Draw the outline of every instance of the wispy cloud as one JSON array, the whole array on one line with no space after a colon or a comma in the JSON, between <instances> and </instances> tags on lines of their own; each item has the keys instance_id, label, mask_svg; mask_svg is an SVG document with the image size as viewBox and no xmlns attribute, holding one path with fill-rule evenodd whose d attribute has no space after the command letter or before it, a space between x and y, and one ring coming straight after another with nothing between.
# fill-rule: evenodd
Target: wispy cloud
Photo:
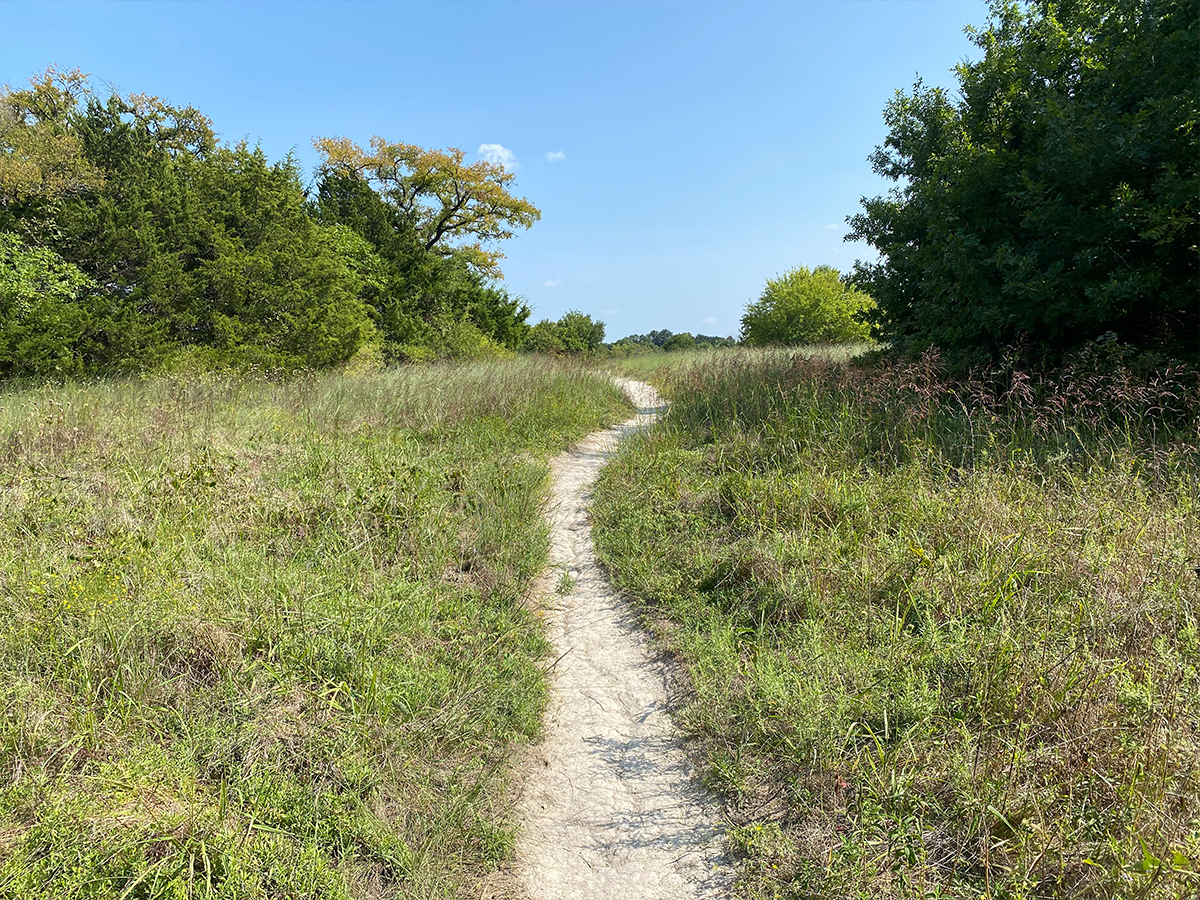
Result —
<instances>
[{"instance_id":1,"label":"wispy cloud","mask_svg":"<svg viewBox=\"0 0 1200 900\"><path fill-rule=\"evenodd\" d=\"M616 315L621 311L618 309L605 309L601 311L601 315Z\"/></svg>"},{"instance_id":2,"label":"wispy cloud","mask_svg":"<svg viewBox=\"0 0 1200 900\"><path fill-rule=\"evenodd\" d=\"M825 226L825 230L835 230L840 228L842 226L838 223L832 223Z\"/></svg>"},{"instance_id":3,"label":"wispy cloud","mask_svg":"<svg viewBox=\"0 0 1200 900\"><path fill-rule=\"evenodd\" d=\"M704 319L703 318L702 323L706 325L712 325L717 324L718 320L714 317L708 317Z\"/></svg>"},{"instance_id":4,"label":"wispy cloud","mask_svg":"<svg viewBox=\"0 0 1200 900\"><path fill-rule=\"evenodd\" d=\"M564 151L560 149L559 151L548 152L544 155L548 161L552 163L561 161L565 159L566 155Z\"/></svg>"},{"instance_id":5,"label":"wispy cloud","mask_svg":"<svg viewBox=\"0 0 1200 900\"><path fill-rule=\"evenodd\" d=\"M506 169L511 171L520 168L515 156L511 150L498 143L483 143L478 150L478 155L485 160L502 165Z\"/></svg>"},{"instance_id":6,"label":"wispy cloud","mask_svg":"<svg viewBox=\"0 0 1200 900\"><path fill-rule=\"evenodd\" d=\"M544 282L544 286L548 288L554 288L562 285L562 279L552 279Z\"/></svg>"}]
</instances>

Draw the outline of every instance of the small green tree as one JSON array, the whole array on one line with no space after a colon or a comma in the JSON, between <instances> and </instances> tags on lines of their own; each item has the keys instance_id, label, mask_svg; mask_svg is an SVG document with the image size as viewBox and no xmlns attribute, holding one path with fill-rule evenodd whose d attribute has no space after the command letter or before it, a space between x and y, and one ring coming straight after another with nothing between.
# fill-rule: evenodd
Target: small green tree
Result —
<instances>
[{"instance_id":1,"label":"small green tree","mask_svg":"<svg viewBox=\"0 0 1200 900\"><path fill-rule=\"evenodd\" d=\"M521 349L526 352L539 353L561 353L565 350L557 323L544 318L531 327L525 339Z\"/></svg>"},{"instance_id":2,"label":"small green tree","mask_svg":"<svg viewBox=\"0 0 1200 900\"><path fill-rule=\"evenodd\" d=\"M748 306L742 318L742 340L751 345L839 344L868 340L870 331L863 318L875 305L869 296L843 280L836 269L828 266L819 266L811 270L803 266L792 269L775 279L769 279L760 298Z\"/></svg>"},{"instance_id":3,"label":"small green tree","mask_svg":"<svg viewBox=\"0 0 1200 900\"><path fill-rule=\"evenodd\" d=\"M662 348L665 351L675 351L690 350L695 348L696 342L694 338L690 333L685 332L674 334L663 343Z\"/></svg>"},{"instance_id":4,"label":"small green tree","mask_svg":"<svg viewBox=\"0 0 1200 900\"><path fill-rule=\"evenodd\" d=\"M527 352L560 353L592 353L599 349L604 339L605 325L602 321L593 320L591 316L572 310L565 314L556 323L544 318L528 331L521 348Z\"/></svg>"},{"instance_id":5,"label":"small green tree","mask_svg":"<svg viewBox=\"0 0 1200 900\"><path fill-rule=\"evenodd\" d=\"M572 309L558 320L559 331L565 350L574 353L594 352L604 340L605 324L601 321L593 320L591 316Z\"/></svg>"}]
</instances>

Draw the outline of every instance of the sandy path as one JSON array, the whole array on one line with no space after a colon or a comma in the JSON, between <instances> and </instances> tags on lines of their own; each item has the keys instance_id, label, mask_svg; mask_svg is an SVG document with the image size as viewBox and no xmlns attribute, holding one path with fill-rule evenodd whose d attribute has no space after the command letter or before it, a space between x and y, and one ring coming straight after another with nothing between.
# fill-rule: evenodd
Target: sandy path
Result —
<instances>
[{"instance_id":1,"label":"sandy path","mask_svg":"<svg viewBox=\"0 0 1200 900\"><path fill-rule=\"evenodd\" d=\"M719 808L691 779L690 769L666 711L666 663L652 651L631 610L614 594L594 556L587 513L591 484L623 436L650 423L663 404L654 389L639 381L617 380L639 409L639 416L619 426L592 435L553 461L550 568L538 586L556 659L546 739L531 752L530 771L518 812L524 824L517 845L518 872L531 900L668 900L724 897L733 879L719 849ZM574 586L566 597L554 592L564 568L574 578Z\"/></svg>"}]
</instances>

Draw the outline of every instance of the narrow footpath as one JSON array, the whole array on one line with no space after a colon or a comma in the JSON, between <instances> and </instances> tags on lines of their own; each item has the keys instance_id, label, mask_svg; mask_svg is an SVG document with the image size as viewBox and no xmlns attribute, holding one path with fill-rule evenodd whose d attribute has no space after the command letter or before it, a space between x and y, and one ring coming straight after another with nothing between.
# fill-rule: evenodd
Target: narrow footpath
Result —
<instances>
[{"instance_id":1,"label":"narrow footpath","mask_svg":"<svg viewBox=\"0 0 1200 900\"><path fill-rule=\"evenodd\" d=\"M594 555L587 509L591 488L602 465L626 435L650 424L665 405L653 388L641 382L617 379L640 412L633 420L592 435L553 461L550 567L539 583L539 595L556 661L544 741L532 750L529 773L518 812L523 824L517 844L517 871L531 900L683 900L728 897L733 878L720 849L719 805L695 782L667 711L667 662L654 653L633 612L612 590ZM564 570L573 581L570 591L558 592Z\"/></svg>"}]
</instances>

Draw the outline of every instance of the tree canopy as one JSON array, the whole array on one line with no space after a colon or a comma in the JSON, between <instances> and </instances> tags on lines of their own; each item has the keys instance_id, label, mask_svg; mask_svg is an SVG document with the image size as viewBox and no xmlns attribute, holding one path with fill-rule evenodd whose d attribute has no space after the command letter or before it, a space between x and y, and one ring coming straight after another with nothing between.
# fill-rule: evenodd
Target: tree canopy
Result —
<instances>
[{"instance_id":1,"label":"tree canopy","mask_svg":"<svg viewBox=\"0 0 1200 900\"><path fill-rule=\"evenodd\" d=\"M529 229L540 217L540 211L526 199L512 196L508 189L516 177L501 164L485 160L466 165L462 149L435 150L404 143L391 143L378 136L371 138L369 153L347 138L318 138L312 142L322 157L322 172L363 176L414 226L425 251L463 256L484 275L499 277L498 261L504 255L490 244L515 236L515 229Z\"/></svg>"},{"instance_id":2,"label":"tree canopy","mask_svg":"<svg viewBox=\"0 0 1200 900\"><path fill-rule=\"evenodd\" d=\"M513 176L489 162L466 165L461 151L426 151L416 146L375 142L373 156L349 165L350 143L329 143L313 196L307 192L293 158L274 162L248 144L223 145L203 113L144 94L97 96L82 72L51 69L22 88L0 94L0 375L141 371L196 358L206 364L255 364L277 369L339 365L366 347L395 359L515 351L527 338L529 307L499 286L496 243L537 219L535 207L506 193Z\"/></svg>"},{"instance_id":3,"label":"tree canopy","mask_svg":"<svg viewBox=\"0 0 1200 900\"><path fill-rule=\"evenodd\" d=\"M531 328L525 340L523 349L530 352L587 354L595 352L602 346L605 333L605 324L577 310L571 310L562 316L557 322L546 319L540 321Z\"/></svg>"},{"instance_id":4,"label":"tree canopy","mask_svg":"<svg viewBox=\"0 0 1200 900\"><path fill-rule=\"evenodd\" d=\"M855 278L878 302L874 323L883 338L911 350L936 345L973 359L986 359L1023 338L1051 353L1062 353L1109 332L1123 343L1166 352L1194 352L1200 342L1200 286L1196 234L1200 184L1197 147L1197 62L1200 58L1200 17L1195 0L1079 0L1028 6L996 1L988 28L971 34L984 57L957 66L960 98L918 82L910 93L897 93L884 112L890 135L871 158L875 171L899 185L888 195L865 200L847 239L864 240L879 250L879 262L858 265Z\"/></svg>"},{"instance_id":5,"label":"tree canopy","mask_svg":"<svg viewBox=\"0 0 1200 900\"><path fill-rule=\"evenodd\" d=\"M811 270L806 267L797 267L774 279L769 279L759 299L748 306L742 318L742 340L752 345L842 344L867 340L870 330L864 318L874 306L872 299L842 278L838 270L828 266L819 266Z\"/></svg>"}]
</instances>

